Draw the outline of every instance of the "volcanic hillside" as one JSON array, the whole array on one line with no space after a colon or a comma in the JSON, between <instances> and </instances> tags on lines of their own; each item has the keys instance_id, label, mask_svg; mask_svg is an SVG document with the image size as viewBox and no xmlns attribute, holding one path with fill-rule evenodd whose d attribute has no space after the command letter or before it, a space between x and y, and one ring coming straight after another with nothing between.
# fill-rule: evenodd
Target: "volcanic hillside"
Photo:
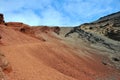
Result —
<instances>
[{"instance_id":1,"label":"volcanic hillside","mask_svg":"<svg viewBox=\"0 0 120 80\"><path fill-rule=\"evenodd\" d=\"M57 26L50 27L48 26L30 26L26 24L19 22L5 22L2 14L0 14L0 52L5 55L2 59L0 56L0 68L1 66L0 80L120 80L120 72L118 68L116 67L117 63L118 65L119 59L115 57L112 57L113 59L116 63L116 66L110 59L108 55L109 54L113 53L108 51L106 52L102 50L98 49L96 49L90 45L91 43L90 41L86 42L85 38L76 37L79 36L78 33L73 32L78 30L78 27L72 28L66 27L68 28L61 28ZM116 54L118 54L117 51ZM70 32L73 31L72 33Z\"/></svg>"}]
</instances>

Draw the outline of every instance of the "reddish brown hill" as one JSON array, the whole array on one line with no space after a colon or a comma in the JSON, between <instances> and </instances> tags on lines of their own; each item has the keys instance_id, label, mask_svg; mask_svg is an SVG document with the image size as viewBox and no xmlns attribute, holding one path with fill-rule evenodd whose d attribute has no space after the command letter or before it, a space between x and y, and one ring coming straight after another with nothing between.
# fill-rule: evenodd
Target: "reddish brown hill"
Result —
<instances>
[{"instance_id":1,"label":"reddish brown hill","mask_svg":"<svg viewBox=\"0 0 120 80\"><path fill-rule=\"evenodd\" d=\"M10 27L2 26L1 24L0 29L0 33L2 37L1 41L3 45L0 46L0 50L4 53L11 64L13 71L10 73L8 75L10 79L8 80L82 80L90 80L103 79L118 78L117 74L118 75L116 70L111 68L112 67L102 64L101 62L100 55L99 57L96 55L97 51L87 48L83 47L76 48L71 46L70 44L66 44L64 41L64 40L58 38L53 31L54 31L52 27L52 29L48 27L27 27L27 29L25 29L25 32L21 32L21 28L20 30L18 29L14 26L15 28L8 26ZM29 35L27 34L32 34L31 32L35 33L34 34L34 36ZM45 41L42 41L41 38L45 39Z\"/></svg>"},{"instance_id":2,"label":"reddish brown hill","mask_svg":"<svg viewBox=\"0 0 120 80\"><path fill-rule=\"evenodd\" d=\"M101 62L103 58L108 59L104 56L100 55L102 53L98 51L91 48L90 49L88 45L87 46L82 43L83 42L78 43L82 46L75 46L77 45L73 43L69 45L70 41L69 40L65 40L60 36L58 35L61 28L57 27L51 28L46 26L32 27L28 25L22 23L14 22L9 22L4 25L0 25L0 29L1 41L0 48L1 52L5 54L6 58L10 63L12 67L12 72L8 73L6 73L8 77L8 80L108 80L112 79L114 80L118 80L120 79L118 71L109 65L106 64Z\"/></svg>"}]
</instances>

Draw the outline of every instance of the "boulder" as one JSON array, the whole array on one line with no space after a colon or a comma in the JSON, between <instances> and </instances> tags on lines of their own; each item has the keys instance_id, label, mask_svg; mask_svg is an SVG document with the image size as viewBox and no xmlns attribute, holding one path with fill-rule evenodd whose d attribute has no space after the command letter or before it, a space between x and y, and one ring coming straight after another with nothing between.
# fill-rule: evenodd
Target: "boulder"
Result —
<instances>
[{"instance_id":1,"label":"boulder","mask_svg":"<svg viewBox=\"0 0 120 80\"><path fill-rule=\"evenodd\" d=\"M5 24L4 17L4 15L0 13L0 24Z\"/></svg>"}]
</instances>

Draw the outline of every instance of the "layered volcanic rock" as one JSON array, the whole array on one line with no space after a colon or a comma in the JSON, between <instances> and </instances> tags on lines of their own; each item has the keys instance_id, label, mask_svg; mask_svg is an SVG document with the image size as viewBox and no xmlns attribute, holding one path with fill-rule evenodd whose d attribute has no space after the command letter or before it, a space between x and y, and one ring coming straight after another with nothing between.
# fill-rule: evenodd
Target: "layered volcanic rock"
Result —
<instances>
[{"instance_id":1,"label":"layered volcanic rock","mask_svg":"<svg viewBox=\"0 0 120 80\"><path fill-rule=\"evenodd\" d=\"M117 41L120 41L120 12L116 12L118 13L115 13L102 17L96 21L95 21L91 23L87 23L80 25L80 28L86 31L99 34L102 35L107 36L107 37Z\"/></svg>"},{"instance_id":2,"label":"layered volcanic rock","mask_svg":"<svg viewBox=\"0 0 120 80\"><path fill-rule=\"evenodd\" d=\"M120 39L120 12L116 12L118 13L114 13L104 17L102 17L96 21L95 21L91 23L86 23L79 26L74 27L71 31L66 34L65 36L67 36L72 33L78 33L79 35L79 37L81 37L92 43L96 43L99 44L97 43L103 44L103 45L111 50L114 50L114 52L120 52L120 41L119 43Z\"/></svg>"},{"instance_id":3,"label":"layered volcanic rock","mask_svg":"<svg viewBox=\"0 0 120 80\"><path fill-rule=\"evenodd\" d=\"M119 62L120 58L120 12L117 12L101 18L96 21L90 23L86 23L79 26L77 26L70 30L65 36L66 37L71 37L76 36L77 38L75 39L81 39L89 44L90 44L90 46L100 50L104 50L102 51L105 52L103 51L108 52L109 58L112 64L110 64L116 67L116 68L120 70L120 60ZM116 58L116 60L113 60L113 58ZM73 35L76 34L78 35Z\"/></svg>"}]
</instances>

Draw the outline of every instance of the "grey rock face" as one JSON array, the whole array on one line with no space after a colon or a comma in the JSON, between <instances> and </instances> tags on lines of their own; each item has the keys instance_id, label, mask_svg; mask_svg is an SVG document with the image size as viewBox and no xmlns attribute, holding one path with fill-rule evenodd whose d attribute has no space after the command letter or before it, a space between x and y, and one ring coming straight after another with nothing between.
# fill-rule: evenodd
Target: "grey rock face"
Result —
<instances>
[{"instance_id":1,"label":"grey rock face","mask_svg":"<svg viewBox=\"0 0 120 80\"><path fill-rule=\"evenodd\" d=\"M93 44L98 44L103 46L109 49L114 52L120 52L120 43L118 43L113 41L113 43L110 39L110 41L103 36L101 36L91 33L87 32L83 30L78 27L79 28L76 27L74 28L70 31L70 32L65 35L65 37L67 37L73 33L77 33L80 35L78 37L85 40L86 41L87 41Z\"/></svg>"},{"instance_id":2,"label":"grey rock face","mask_svg":"<svg viewBox=\"0 0 120 80\"><path fill-rule=\"evenodd\" d=\"M118 41L120 41L120 12L116 12L118 13L114 13L107 16L102 17L96 21L95 21L91 23L87 23L80 25L80 29L82 29L82 30L90 32L100 34L98 35L103 35L111 39Z\"/></svg>"},{"instance_id":3,"label":"grey rock face","mask_svg":"<svg viewBox=\"0 0 120 80\"><path fill-rule=\"evenodd\" d=\"M101 50L107 52L110 57L109 58L111 62L112 63L101 62L105 65L110 65L115 67L115 68L120 70L120 12L117 12L101 18L96 21L95 21L91 23L86 23L79 26L77 26L70 30L65 36L66 37L72 36L75 33L79 34L78 35L78 39L80 39L84 40L84 41L89 43L91 45L96 45L93 47L97 47L96 48Z\"/></svg>"}]
</instances>

